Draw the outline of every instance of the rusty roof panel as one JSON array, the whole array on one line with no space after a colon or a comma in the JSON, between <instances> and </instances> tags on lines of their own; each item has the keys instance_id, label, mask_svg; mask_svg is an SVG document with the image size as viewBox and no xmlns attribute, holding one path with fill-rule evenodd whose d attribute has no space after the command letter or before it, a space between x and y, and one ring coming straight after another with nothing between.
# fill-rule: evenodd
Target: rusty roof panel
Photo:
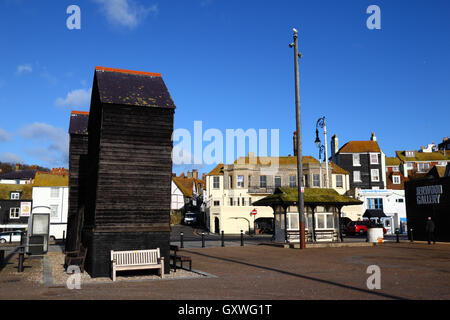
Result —
<instances>
[{"instance_id":1,"label":"rusty roof panel","mask_svg":"<svg viewBox=\"0 0 450 320\"><path fill-rule=\"evenodd\" d=\"M99 67L95 69L100 98L102 103L123 105L127 105L147 107L157 107L174 109L175 105L162 78L157 74Z\"/></svg>"},{"instance_id":2,"label":"rusty roof panel","mask_svg":"<svg viewBox=\"0 0 450 320\"><path fill-rule=\"evenodd\" d=\"M88 126L89 112L73 111L72 110L69 128L69 134L74 134L87 135L88 133L87 128Z\"/></svg>"}]
</instances>

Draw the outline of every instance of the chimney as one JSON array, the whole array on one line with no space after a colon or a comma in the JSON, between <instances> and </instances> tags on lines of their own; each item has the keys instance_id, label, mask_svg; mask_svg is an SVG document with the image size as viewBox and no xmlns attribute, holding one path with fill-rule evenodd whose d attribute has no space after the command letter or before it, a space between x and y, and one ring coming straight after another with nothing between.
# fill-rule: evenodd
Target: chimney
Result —
<instances>
[{"instance_id":1,"label":"chimney","mask_svg":"<svg viewBox=\"0 0 450 320\"><path fill-rule=\"evenodd\" d=\"M198 170L197 169L193 169L192 173L193 177L193 178L198 179Z\"/></svg>"},{"instance_id":2,"label":"chimney","mask_svg":"<svg viewBox=\"0 0 450 320\"><path fill-rule=\"evenodd\" d=\"M16 164L15 167L15 171L19 171L20 169L20 164Z\"/></svg>"},{"instance_id":3,"label":"chimney","mask_svg":"<svg viewBox=\"0 0 450 320\"><path fill-rule=\"evenodd\" d=\"M192 178L192 173L193 172L189 171L187 173L187 178Z\"/></svg>"},{"instance_id":4,"label":"chimney","mask_svg":"<svg viewBox=\"0 0 450 320\"><path fill-rule=\"evenodd\" d=\"M339 149L338 139L337 134L334 134L331 139L331 155L332 161L336 163L336 154L338 153Z\"/></svg>"},{"instance_id":5,"label":"chimney","mask_svg":"<svg viewBox=\"0 0 450 320\"><path fill-rule=\"evenodd\" d=\"M373 141L377 141L377 139L374 132L372 132L370 140Z\"/></svg>"},{"instance_id":6,"label":"chimney","mask_svg":"<svg viewBox=\"0 0 450 320\"><path fill-rule=\"evenodd\" d=\"M297 156L297 132L294 132L293 137L293 144L294 156Z\"/></svg>"}]
</instances>

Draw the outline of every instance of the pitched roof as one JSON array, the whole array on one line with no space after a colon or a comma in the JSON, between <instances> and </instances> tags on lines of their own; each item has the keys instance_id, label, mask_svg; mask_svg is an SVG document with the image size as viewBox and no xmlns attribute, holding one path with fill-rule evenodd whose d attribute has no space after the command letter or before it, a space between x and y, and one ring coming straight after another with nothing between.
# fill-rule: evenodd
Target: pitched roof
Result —
<instances>
[{"instance_id":1,"label":"pitched roof","mask_svg":"<svg viewBox=\"0 0 450 320\"><path fill-rule=\"evenodd\" d=\"M362 204L363 202L347 196L341 195L334 189L316 188L305 188L304 197L304 201L305 205L332 205L341 206ZM295 205L298 201L298 188L277 188L273 194L255 202L254 203L255 206L265 206L288 205Z\"/></svg>"},{"instance_id":2,"label":"pitched roof","mask_svg":"<svg viewBox=\"0 0 450 320\"><path fill-rule=\"evenodd\" d=\"M386 166L397 166L401 164L401 162L399 158L395 157L386 157L385 160L386 158L385 162Z\"/></svg>"},{"instance_id":3,"label":"pitched roof","mask_svg":"<svg viewBox=\"0 0 450 320\"><path fill-rule=\"evenodd\" d=\"M38 172L36 175L33 185L35 187L67 187L68 185L69 179L69 175L67 174L55 174L44 172Z\"/></svg>"},{"instance_id":4,"label":"pitched roof","mask_svg":"<svg viewBox=\"0 0 450 320\"><path fill-rule=\"evenodd\" d=\"M0 179L15 180L27 180L34 179L36 174L37 170L32 169L28 169L26 170L22 170L7 172L9 173L0 174Z\"/></svg>"},{"instance_id":5,"label":"pitched roof","mask_svg":"<svg viewBox=\"0 0 450 320\"><path fill-rule=\"evenodd\" d=\"M71 114L70 122L69 127L69 134L77 134L86 135L88 134L87 130L88 126L89 112L76 111L72 111Z\"/></svg>"},{"instance_id":6,"label":"pitched roof","mask_svg":"<svg viewBox=\"0 0 450 320\"><path fill-rule=\"evenodd\" d=\"M435 152L414 152L414 157L406 157L405 151L396 151L396 154L399 159L404 162L407 161L441 161L450 160L450 152L439 151Z\"/></svg>"},{"instance_id":7,"label":"pitched roof","mask_svg":"<svg viewBox=\"0 0 450 320\"><path fill-rule=\"evenodd\" d=\"M297 165L297 156L282 156L280 157L254 157L250 159L247 157L239 157L233 164L256 164L266 166L270 166L272 163L272 161L278 161L278 165ZM311 156L302 156L303 164L308 163L320 163L318 160Z\"/></svg>"},{"instance_id":8,"label":"pitched roof","mask_svg":"<svg viewBox=\"0 0 450 320\"><path fill-rule=\"evenodd\" d=\"M175 105L164 82L161 77L162 74L137 71L100 67L96 67L95 76L97 83L100 99L102 103L137 106L150 107L175 108Z\"/></svg>"},{"instance_id":9,"label":"pitched roof","mask_svg":"<svg viewBox=\"0 0 450 320\"><path fill-rule=\"evenodd\" d=\"M207 174L209 176L223 175L223 172L224 164L220 163L222 164L218 164L212 171Z\"/></svg>"},{"instance_id":10,"label":"pitched roof","mask_svg":"<svg viewBox=\"0 0 450 320\"><path fill-rule=\"evenodd\" d=\"M373 141L369 140L371 141L350 141L348 142L339 149L338 153L354 153L373 152L381 152L381 150L377 142L378 141Z\"/></svg>"},{"instance_id":11,"label":"pitched roof","mask_svg":"<svg viewBox=\"0 0 450 320\"><path fill-rule=\"evenodd\" d=\"M0 184L0 199L3 200L10 200L10 192L12 192L17 191L22 192L21 199L22 200L31 200L32 198L32 185L28 184L24 185L14 184Z\"/></svg>"},{"instance_id":12,"label":"pitched roof","mask_svg":"<svg viewBox=\"0 0 450 320\"><path fill-rule=\"evenodd\" d=\"M193 196L193 192L194 182L196 185L198 190L199 189L204 189L204 181L199 179L194 178L180 177L172 177L172 179L177 186L183 194L184 195L188 197L192 197Z\"/></svg>"},{"instance_id":13,"label":"pitched roof","mask_svg":"<svg viewBox=\"0 0 450 320\"><path fill-rule=\"evenodd\" d=\"M348 174L350 173L336 164L334 162L330 161L330 162L332 169L332 173L337 174Z\"/></svg>"}]
</instances>

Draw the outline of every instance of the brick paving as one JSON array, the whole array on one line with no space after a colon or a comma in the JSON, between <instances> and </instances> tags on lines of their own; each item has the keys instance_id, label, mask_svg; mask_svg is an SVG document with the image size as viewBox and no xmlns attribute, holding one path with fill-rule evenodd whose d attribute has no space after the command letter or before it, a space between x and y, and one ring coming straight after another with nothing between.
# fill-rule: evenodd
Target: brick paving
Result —
<instances>
[{"instance_id":1,"label":"brick paving","mask_svg":"<svg viewBox=\"0 0 450 320\"><path fill-rule=\"evenodd\" d=\"M282 248L262 245L258 246L201 248L183 249L182 254L191 256L193 260L193 268L216 276L194 279L97 283L82 284L81 290L69 290L63 286L49 286L27 279L26 274L39 265L26 269L23 275L10 275L5 267L0 272L0 299L119 299L232 300L249 300L346 299L356 300L361 299L450 299L450 244L402 243L387 243L371 247L322 248L302 250ZM368 265L378 265L381 270L381 290L368 290L366 284L367 279L370 275L366 273Z\"/></svg>"}]
</instances>

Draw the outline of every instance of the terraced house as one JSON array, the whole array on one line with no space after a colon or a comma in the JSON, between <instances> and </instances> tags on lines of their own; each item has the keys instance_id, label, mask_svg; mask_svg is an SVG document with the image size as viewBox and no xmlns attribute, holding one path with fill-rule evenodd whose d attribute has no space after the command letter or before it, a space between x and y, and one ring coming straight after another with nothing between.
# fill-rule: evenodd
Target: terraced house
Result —
<instances>
[{"instance_id":1,"label":"terraced house","mask_svg":"<svg viewBox=\"0 0 450 320\"><path fill-rule=\"evenodd\" d=\"M259 232L273 228L274 214L272 208L265 206L253 206L254 202L274 193L278 187L289 187L293 188L297 186L297 158L292 156L282 157L256 157L250 152L247 157L240 157L231 165L220 164L209 173L206 178L207 195L205 200L206 206L207 225L211 232L218 233L222 231L229 234L238 234L242 230L248 233ZM326 169L325 164L310 156L303 156L303 182L306 187L315 188L324 187ZM328 170L332 187L342 195L349 189L349 173L334 163L330 163ZM297 229L294 216L288 216L288 228ZM256 216L251 214L255 208L257 212Z\"/></svg>"},{"instance_id":2,"label":"terraced house","mask_svg":"<svg viewBox=\"0 0 450 320\"><path fill-rule=\"evenodd\" d=\"M443 150L439 150L429 145L428 148L423 148L419 151L413 151L409 150L401 151L396 151L396 155L400 162L400 169L402 173L405 177L424 177L429 170L435 166L445 168L448 163L450 163L450 152Z\"/></svg>"}]
</instances>

